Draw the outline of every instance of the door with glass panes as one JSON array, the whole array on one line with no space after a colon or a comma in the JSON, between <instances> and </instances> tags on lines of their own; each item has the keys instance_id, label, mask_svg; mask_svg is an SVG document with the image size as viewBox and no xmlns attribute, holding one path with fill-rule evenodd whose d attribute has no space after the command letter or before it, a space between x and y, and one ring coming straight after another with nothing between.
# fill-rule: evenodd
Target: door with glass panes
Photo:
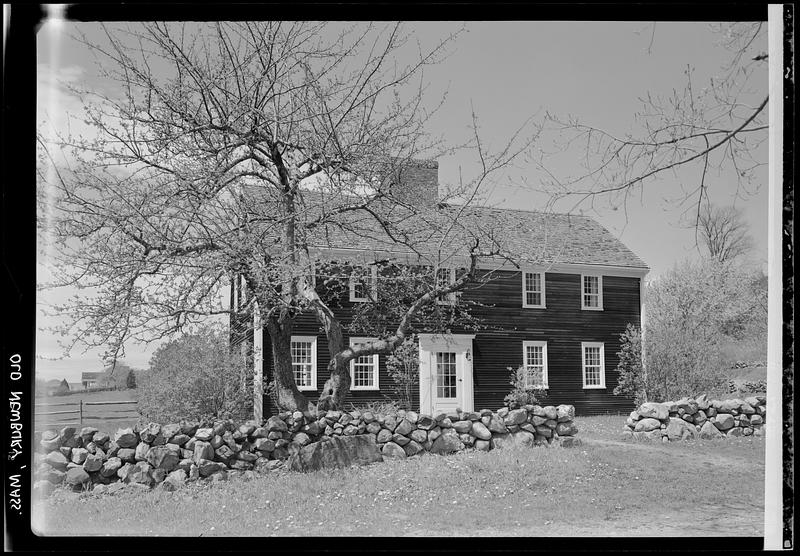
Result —
<instances>
[{"instance_id":1,"label":"door with glass panes","mask_svg":"<svg viewBox=\"0 0 800 556\"><path fill-rule=\"evenodd\" d=\"M431 353L431 364L433 388L432 396L434 411L451 411L461 406L463 374L462 354L454 351L436 351Z\"/></svg>"}]
</instances>

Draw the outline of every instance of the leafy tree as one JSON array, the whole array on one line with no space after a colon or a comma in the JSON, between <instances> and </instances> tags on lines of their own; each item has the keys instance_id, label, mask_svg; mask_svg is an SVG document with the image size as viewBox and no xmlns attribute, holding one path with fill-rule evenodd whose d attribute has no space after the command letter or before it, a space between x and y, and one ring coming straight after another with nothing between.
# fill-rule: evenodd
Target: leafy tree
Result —
<instances>
[{"instance_id":1,"label":"leafy tree","mask_svg":"<svg viewBox=\"0 0 800 556\"><path fill-rule=\"evenodd\" d=\"M126 380L126 388L129 389L136 389L137 387L135 372L132 369L128 374Z\"/></svg>"},{"instance_id":2,"label":"leafy tree","mask_svg":"<svg viewBox=\"0 0 800 556\"><path fill-rule=\"evenodd\" d=\"M246 418L252 414L252 374L248 368L246 358L237 350L230 351L227 334L210 328L203 328L170 341L158 348L151 359L149 370L140 379L138 408L141 415L148 419L161 422L218 417Z\"/></svg>"},{"instance_id":3,"label":"leafy tree","mask_svg":"<svg viewBox=\"0 0 800 556\"><path fill-rule=\"evenodd\" d=\"M620 336L621 349L617 354L619 362L616 370L619 374L618 383L613 392L614 394L632 398L637 406L647 401L647 380L642 363L642 345L640 328L628 323L625 331Z\"/></svg>"},{"instance_id":4,"label":"leafy tree","mask_svg":"<svg viewBox=\"0 0 800 556\"><path fill-rule=\"evenodd\" d=\"M646 376L645 389L650 400L661 401L717 390L725 381L727 368L724 350L728 344L729 322L739 319L749 319L755 304L751 294L752 276L740 266L712 261L686 262L673 268L670 272L649 284L646 290L647 317L644 344Z\"/></svg>"},{"instance_id":5,"label":"leafy tree","mask_svg":"<svg viewBox=\"0 0 800 556\"><path fill-rule=\"evenodd\" d=\"M309 411L314 406L295 386L289 345L295 320L302 311L314 313L328 339L331 375L318 402L322 408L341 407L350 390L349 361L361 355L390 352L407 340L413 320L439 297L480 283L476 264L506 254L497 225L465 222L467 205L478 203L484 181L518 157L533 141L516 132L496 153L487 152L479 138L477 120L473 115L474 149L482 167L476 177L451 184L441 193L414 189L414 159L441 154L439 142L426 136L425 123L432 113L425 108L423 70L441 59L452 36L403 65L397 54L412 46L401 25L303 22L222 22L207 24L152 23L106 27L103 40L81 40L96 58L102 86L74 90L84 103L89 136L64 136L49 144L41 140L43 206L53 217L39 221L56 243L58 285L79 286L85 294L54 310L74 317L65 330L76 343L109 347L108 358L123 357L126 340L150 341L178 333L208 318L242 310L256 312L270 336L277 402L284 409ZM391 331L376 341L359 347L346 346L341 318L314 288L313 273L336 238L345 237L347 247L377 238L385 238L384 250L395 253L397 245L416 254L424 287L409 297ZM222 292L241 277L247 302L235 309L224 304ZM462 269L451 284L439 284L434 278L438 269L452 259ZM341 275L322 278L330 282L343 279ZM421 250L433 240L437 249ZM55 163L65 157L70 165Z\"/></svg>"}]
</instances>

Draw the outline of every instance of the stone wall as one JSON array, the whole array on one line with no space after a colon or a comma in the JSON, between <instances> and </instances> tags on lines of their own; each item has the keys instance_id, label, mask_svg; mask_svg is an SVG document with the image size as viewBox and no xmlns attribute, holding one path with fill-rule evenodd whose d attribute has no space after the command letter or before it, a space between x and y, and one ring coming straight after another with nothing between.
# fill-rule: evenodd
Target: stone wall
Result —
<instances>
[{"instance_id":1,"label":"stone wall","mask_svg":"<svg viewBox=\"0 0 800 556\"><path fill-rule=\"evenodd\" d=\"M91 427L81 428L66 427L59 431L45 431L38 441L40 449L34 456L34 490L44 495L50 494L55 485L64 484L77 490L95 489L99 492L121 488L124 483L175 490L188 481L204 478L215 481L224 480L233 475L267 471L282 466L290 457L289 468L305 470L318 466L336 466L410 457L425 452L444 454L469 449L486 451L509 445L558 445L567 447L579 444L574 418L574 405L532 406L511 410L440 413L434 416L403 411L386 415L357 411L327 411L314 416L299 412L278 414L259 424L252 421L237 426L233 421L194 422L119 429L113 436ZM332 449L323 454L317 448L326 446L355 452L365 447L370 452L364 459L355 453L330 457ZM359 442L343 442L351 437Z\"/></svg>"},{"instance_id":2,"label":"stone wall","mask_svg":"<svg viewBox=\"0 0 800 556\"><path fill-rule=\"evenodd\" d=\"M763 426L766 416L766 398L762 396L748 397L744 399L709 400L705 394L695 398L684 398L675 402L653 403L644 403L631 413L627 420L623 432L624 436L640 440L672 441L697 438L709 439L739 436L764 436Z\"/></svg>"}]
</instances>

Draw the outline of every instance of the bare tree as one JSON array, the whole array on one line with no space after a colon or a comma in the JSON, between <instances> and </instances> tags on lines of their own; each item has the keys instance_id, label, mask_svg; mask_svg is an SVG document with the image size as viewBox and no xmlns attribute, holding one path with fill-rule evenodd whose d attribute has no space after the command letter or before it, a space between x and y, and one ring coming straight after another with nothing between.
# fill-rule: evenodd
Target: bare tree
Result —
<instances>
[{"instance_id":1,"label":"bare tree","mask_svg":"<svg viewBox=\"0 0 800 556\"><path fill-rule=\"evenodd\" d=\"M474 147L483 167L476 178L453 184L440 201L420 202L407 175L420 154L436 155L441 143L427 137L424 69L440 60L452 35L407 65L398 63L398 53L412 45L399 23L382 26L279 22L150 25L104 28L104 41L81 40L97 58L102 87L75 91L84 101L86 122L93 131L88 137L64 136L51 145L43 141L42 202L49 204L53 219L42 219L43 233L50 234L57 247L57 285L78 286L85 294L55 310L72 316L68 331L75 343L110 347L107 357L117 359L129 339L145 342L170 336L210 317L230 314L221 294L235 276L244 277L245 311L257 309L272 344L278 403L282 408L307 411L313 407L294 383L290 343L295 318L305 311L315 314L328 339L331 376L320 399L320 407L341 407L349 391L349 361L362 355L390 352L405 341L414 319L437 299L486 278L476 270L479 261L504 256L501 234L488 225L465 224L466 208L479 201L481 185L531 144L518 131L500 151L490 155L479 141L476 123ZM344 345L342 321L316 287L349 278L354 266L375 260L330 261L327 253L343 239L348 246L376 240L387 253L401 246L425 280L392 329L376 342L356 347ZM435 280L442 265L461 268L452 283ZM324 263L329 275L315 277L317 268ZM62 153L69 165L54 163ZM57 170L48 174L44 162Z\"/></svg>"},{"instance_id":2,"label":"bare tree","mask_svg":"<svg viewBox=\"0 0 800 556\"><path fill-rule=\"evenodd\" d=\"M674 195L678 204L687 205L698 225L703 202L707 202L711 175L727 170L737 177L737 195L745 196L761 184L754 176L757 169L766 164L766 157L760 157L759 148L768 138L767 106L768 102L767 84L766 25L762 22L712 25L721 45L731 53L730 62L720 69L719 75L699 84L693 79L694 69L687 64L684 87L676 87L667 97L648 92L641 100L642 108L636 112L629 132L621 134L597 127L571 116L545 115L546 134L554 134L554 152L542 152L536 162L548 176L544 187L559 197L575 199L579 203L604 197L614 206L626 207L630 196L665 175L680 176L682 191ZM565 177L548 167L548 158L555 153L571 153L577 149L580 171Z\"/></svg>"},{"instance_id":3,"label":"bare tree","mask_svg":"<svg viewBox=\"0 0 800 556\"><path fill-rule=\"evenodd\" d=\"M700 215L698 231L702 241L710 257L720 262L730 261L749 252L752 248L752 239L748 231L748 225L745 221L741 210L731 207L714 207L708 203Z\"/></svg>"}]
</instances>

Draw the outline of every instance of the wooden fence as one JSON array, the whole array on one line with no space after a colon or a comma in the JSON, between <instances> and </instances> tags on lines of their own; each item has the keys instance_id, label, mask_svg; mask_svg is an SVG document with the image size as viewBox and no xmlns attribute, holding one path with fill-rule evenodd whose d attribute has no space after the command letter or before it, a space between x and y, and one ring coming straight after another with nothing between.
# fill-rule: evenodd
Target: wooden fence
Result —
<instances>
[{"instance_id":1,"label":"wooden fence","mask_svg":"<svg viewBox=\"0 0 800 556\"><path fill-rule=\"evenodd\" d=\"M136 421L139 415L136 409L137 400L84 402L82 399L75 402L64 402L58 403L44 402L35 404L35 431L39 432L50 429L68 426L95 426L100 421L130 420ZM48 411L52 408L61 408L72 405L73 409L58 409L54 411ZM97 406L110 406L108 411L103 411L103 408Z\"/></svg>"}]
</instances>

